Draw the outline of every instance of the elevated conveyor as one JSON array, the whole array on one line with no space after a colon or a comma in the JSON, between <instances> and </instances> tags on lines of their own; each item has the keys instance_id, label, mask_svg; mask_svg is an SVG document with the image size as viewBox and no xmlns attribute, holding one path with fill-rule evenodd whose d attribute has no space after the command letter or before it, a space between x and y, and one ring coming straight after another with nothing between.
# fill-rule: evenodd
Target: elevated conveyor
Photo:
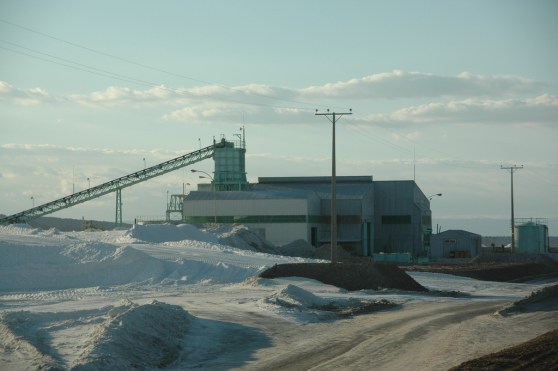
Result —
<instances>
[{"instance_id":1,"label":"elevated conveyor","mask_svg":"<svg viewBox=\"0 0 558 371\"><path fill-rule=\"evenodd\" d=\"M102 184L88 189L30 209L0 219L0 224L6 224L25 223L31 220L102 196L116 191L116 223L121 225L121 190L125 188L170 172L214 156L215 148L220 144L215 144L176 158L150 167Z\"/></svg>"}]
</instances>

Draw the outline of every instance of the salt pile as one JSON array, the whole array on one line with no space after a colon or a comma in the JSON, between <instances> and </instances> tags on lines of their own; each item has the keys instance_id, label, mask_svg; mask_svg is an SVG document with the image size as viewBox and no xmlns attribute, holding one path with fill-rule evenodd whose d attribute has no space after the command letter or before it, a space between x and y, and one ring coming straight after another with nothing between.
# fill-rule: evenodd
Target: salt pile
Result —
<instances>
[{"instance_id":1,"label":"salt pile","mask_svg":"<svg viewBox=\"0 0 558 371\"><path fill-rule=\"evenodd\" d=\"M179 358L183 345L183 339L188 331L190 323L194 317L179 306L153 301L152 303L143 305L131 304L126 308L109 311L107 320L97 327L88 341L82 354L73 366L76 370L123 369L143 369L164 368L169 366Z\"/></svg>"},{"instance_id":2,"label":"salt pile","mask_svg":"<svg viewBox=\"0 0 558 371\"><path fill-rule=\"evenodd\" d=\"M157 224L145 225L135 224L125 234L130 238L138 242L157 243L188 240L200 241L212 243L219 243L218 239L214 234L203 231L192 225L188 224L172 225L174 224Z\"/></svg>"}]
</instances>

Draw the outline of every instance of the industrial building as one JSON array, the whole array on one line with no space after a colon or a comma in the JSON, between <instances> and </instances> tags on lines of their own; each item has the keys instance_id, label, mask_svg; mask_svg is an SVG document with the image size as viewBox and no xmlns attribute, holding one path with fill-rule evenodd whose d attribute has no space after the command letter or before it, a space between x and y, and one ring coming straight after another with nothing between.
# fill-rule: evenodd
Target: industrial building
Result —
<instances>
[{"instance_id":1,"label":"industrial building","mask_svg":"<svg viewBox=\"0 0 558 371\"><path fill-rule=\"evenodd\" d=\"M431 236L431 244L430 257L434 259L461 258L471 258L481 254L482 239L481 235L462 230L448 230Z\"/></svg>"},{"instance_id":2,"label":"industrial building","mask_svg":"<svg viewBox=\"0 0 558 371\"><path fill-rule=\"evenodd\" d=\"M256 184L249 184L246 179L245 164L245 143L242 137L240 141L232 142L222 139L216 146L213 158L215 162L215 172L201 177L211 179L211 184L200 184L197 189L182 197L182 221L188 223L242 223L276 245L284 245L301 238L316 247L331 244L331 177L325 176L291 177L260 177ZM337 220L337 242L341 247L355 255L368 256L381 253L390 254L404 253L414 258L427 255L431 231L431 214L429 201L414 181L374 181L372 176L337 176L336 180Z\"/></svg>"}]
</instances>

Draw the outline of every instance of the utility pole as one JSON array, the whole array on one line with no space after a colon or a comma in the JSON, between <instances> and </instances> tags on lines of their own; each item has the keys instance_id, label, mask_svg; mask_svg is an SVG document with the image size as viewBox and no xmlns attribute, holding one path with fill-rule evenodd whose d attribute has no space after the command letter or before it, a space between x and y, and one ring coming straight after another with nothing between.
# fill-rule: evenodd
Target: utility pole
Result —
<instances>
[{"instance_id":1,"label":"utility pole","mask_svg":"<svg viewBox=\"0 0 558 371\"><path fill-rule=\"evenodd\" d=\"M330 112L328 108L326 113L319 113L317 109L315 115L327 116L325 117L332 122L332 166L331 189L331 263L337 263L337 222L336 199L336 139L335 130L336 118L340 118L344 115L352 115L352 109L347 112L340 113Z\"/></svg>"},{"instance_id":2,"label":"utility pole","mask_svg":"<svg viewBox=\"0 0 558 371\"><path fill-rule=\"evenodd\" d=\"M518 165L514 165L512 166L501 166L501 169L509 170L511 175L511 236L512 240L511 245L511 252L515 254L515 231L514 210L514 201L513 178L513 174L515 170L523 169L523 165L517 166Z\"/></svg>"}]
</instances>

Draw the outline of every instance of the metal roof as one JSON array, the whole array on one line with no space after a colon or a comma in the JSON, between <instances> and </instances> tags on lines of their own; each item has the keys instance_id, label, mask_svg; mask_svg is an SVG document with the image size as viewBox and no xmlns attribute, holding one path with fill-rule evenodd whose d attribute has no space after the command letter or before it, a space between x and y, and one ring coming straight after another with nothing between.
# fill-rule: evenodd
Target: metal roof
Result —
<instances>
[{"instance_id":1,"label":"metal roof","mask_svg":"<svg viewBox=\"0 0 558 371\"><path fill-rule=\"evenodd\" d=\"M186 200L190 201L199 200L246 200L269 199L308 199L313 197L317 197L316 193L312 191L302 190L260 190L258 191L219 191L215 192L209 191L192 191L186 196Z\"/></svg>"}]
</instances>

